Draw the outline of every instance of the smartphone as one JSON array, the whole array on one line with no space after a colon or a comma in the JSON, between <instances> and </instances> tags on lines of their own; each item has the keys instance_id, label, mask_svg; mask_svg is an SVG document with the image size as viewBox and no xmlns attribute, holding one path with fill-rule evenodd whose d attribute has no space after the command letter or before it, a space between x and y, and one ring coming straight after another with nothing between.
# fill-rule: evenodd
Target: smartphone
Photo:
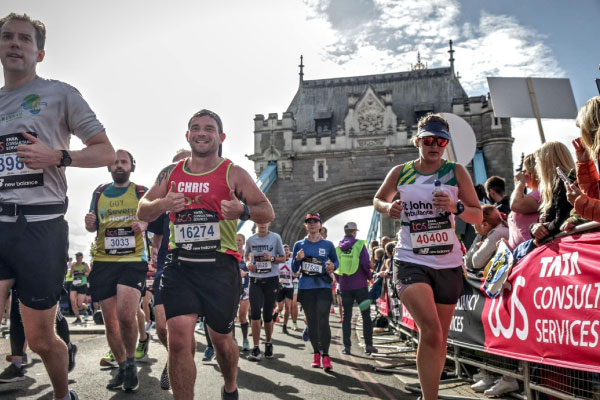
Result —
<instances>
[{"instance_id":1,"label":"smartphone","mask_svg":"<svg viewBox=\"0 0 600 400\"><path fill-rule=\"evenodd\" d=\"M557 166L556 169L557 174L561 180L565 183L569 185L573 183L564 172L561 168Z\"/></svg>"}]
</instances>

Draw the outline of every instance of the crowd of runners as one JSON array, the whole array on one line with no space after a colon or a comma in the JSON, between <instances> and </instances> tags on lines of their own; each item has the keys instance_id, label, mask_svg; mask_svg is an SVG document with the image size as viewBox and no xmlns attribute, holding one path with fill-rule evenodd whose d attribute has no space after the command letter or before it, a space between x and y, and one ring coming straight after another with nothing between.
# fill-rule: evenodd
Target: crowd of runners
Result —
<instances>
[{"instance_id":1,"label":"crowd of runners","mask_svg":"<svg viewBox=\"0 0 600 400\"><path fill-rule=\"evenodd\" d=\"M463 264L477 261L487 236L498 224L493 224L503 204L504 192L491 184L484 189L497 206L483 209L466 168L441 157L451 138L447 122L437 113L421 118L413 141L419 152L418 159L392 168L373 198L376 210L402 222L395 242L386 238L380 249L370 254L366 242L357 238L357 224L349 221L344 227L344 236L336 245L328 239L319 210L305 210L305 238L289 245L268 228L275 217L271 204L249 173L220 154L226 137L221 117L205 108L190 116L185 137L190 149L178 151L149 188L129 180L137 167L133 152L113 149L103 126L77 89L65 83L38 77L35 66L44 59L45 25L25 15L11 14L0 20L0 56L5 80L0 93L0 310L10 303L10 365L0 375L0 383L23 380L27 346L41 357L51 382L55 399L72 400L79 398L69 387L68 373L75 368L76 355L86 352L70 342L68 324L57 305L65 289L77 325L89 314L104 321L108 350L99 365L117 368L107 379L106 388L134 392L139 388L137 362L147 358L152 326L169 355L160 380L160 388L172 391L176 399L194 399L196 330L204 331L208 343L202 361L216 359L224 379L222 399L238 399L237 377L240 352L256 363L275 354L273 339L275 322L281 319L282 333L298 329L299 306L304 311L303 338L311 343L313 358L310 367L332 371L330 316L334 302L339 304L345 354L352 354L350 335L353 305L357 304L362 315L365 353L374 353L370 304L378 297L382 278L394 277L395 290L420 329L417 366L424 399L434 399L446 357L446 340L455 305L463 289ZM88 264L81 252L68 262L68 226L63 216L68 206L65 168L107 167L112 179L92 190L88 214L81 216L87 230L97 235ZM466 223L474 225L481 241L468 253L455 231L457 215ZM563 197L572 203L584 197L574 184L562 186ZM238 220L254 222L257 233L247 238L237 232ZM531 236L540 240L555 227L543 222L532 227ZM72 134L84 142L83 150L68 150ZM585 162L586 151L578 141L578 161ZM241 328L241 343L235 338L236 321ZM540 155L540 163L550 158Z\"/></svg>"}]
</instances>

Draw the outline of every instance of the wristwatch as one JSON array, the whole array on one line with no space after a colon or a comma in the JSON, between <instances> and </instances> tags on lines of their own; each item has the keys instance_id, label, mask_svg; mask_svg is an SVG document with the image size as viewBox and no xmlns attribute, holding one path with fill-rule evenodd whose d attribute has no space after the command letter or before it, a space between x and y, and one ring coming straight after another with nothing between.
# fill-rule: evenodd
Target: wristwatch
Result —
<instances>
[{"instance_id":1,"label":"wristwatch","mask_svg":"<svg viewBox=\"0 0 600 400\"><path fill-rule=\"evenodd\" d=\"M465 208L461 200L458 200L456 204L457 210L454 214L455 215L459 215L463 212Z\"/></svg>"},{"instance_id":2,"label":"wristwatch","mask_svg":"<svg viewBox=\"0 0 600 400\"><path fill-rule=\"evenodd\" d=\"M239 219L242 221L246 221L250 219L250 212L249 207L245 204L243 204L244 210L242 214L240 215Z\"/></svg>"},{"instance_id":3,"label":"wristwatch","mask_svg":"<svg viewBox=\"0 0 600 400\"><path fill-rule=\"evenodd\" d=\"M72 159L68 151L66 150L61 150L62 155L60 161L59 167L66 167L71 165L72 161Z\"/></svg>"}]
</instances>

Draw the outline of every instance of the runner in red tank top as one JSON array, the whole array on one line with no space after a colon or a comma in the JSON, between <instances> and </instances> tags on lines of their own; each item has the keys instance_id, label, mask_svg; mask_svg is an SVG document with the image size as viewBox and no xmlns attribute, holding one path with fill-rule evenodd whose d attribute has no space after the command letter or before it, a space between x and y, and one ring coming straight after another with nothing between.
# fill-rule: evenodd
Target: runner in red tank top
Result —
<instances>
[{"instance_id":1,"label":"runner in red tank top","mask_svg":"<svg viewBox=\"0 0 600 400\"><path fill-rule=\"evenodd\" d=\"M140 202L137 215L143 221L152 221L168 210L171 216L170 233L170 251L161 280L161 293L167 318L169 357L169 371L174 397L189 399L194 398L193 390L196 376L193 351L189 343L194 341L194 328L198 316L204 316L209 327L209 332L225 382L222 392L223 399L238 399L238 394L236 382L239 353L230 333L232 329L240 294L239 256L235 240L237 219L251 219L257 223L267 223L275 219L271 204L244 169L219 156L219 148L225 138L220 117L211 111L202 110L191 116L185 138L191 146L192 156L178 164L169 165L160 172L154 185Z\"/></svg>"}]
</instances>

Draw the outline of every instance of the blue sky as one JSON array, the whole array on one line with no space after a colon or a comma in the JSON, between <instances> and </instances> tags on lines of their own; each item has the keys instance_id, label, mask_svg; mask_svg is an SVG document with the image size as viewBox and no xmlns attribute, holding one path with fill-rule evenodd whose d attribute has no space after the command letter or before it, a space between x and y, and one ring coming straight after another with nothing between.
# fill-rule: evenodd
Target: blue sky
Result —
<instances>
[{"instance_id":1,"label":"blue sky","mask_svg":"<svg viewBox=\"0 0 600 400\"><path fill-rule=\"evenodd\" d=\"M47 24L46 58L37 69L41 76L66 81L79 89L97 113L114 145L131 151L137 159L137 169L131 178L137 183L151 185L160 170L168 163L177 149L186 146L184 135L188 118L200 108L209 108L221 114L228 137L224 145L225 155L251 172L254 166L244 155L253 153L253 119L256 114L283 113L297 91L299 55L305 56L305 79L363 75L409 70L419 51L430 67L448 66L448 39L454 39L456 63L464 87L470 95L487 94L486 76L537 76L570 78L578 107L597 92L593 79L599 76L600 48L596 31L600 17L600 2L596 0L558 1L516 0L268 0L176 1L167 3L156 0L108 0L94 3L77 0L3 0L0 4L0 15L16 12L25 12ZM83 221L94 188L111 178L105 169L68 169L70 207L67 216L71 230L72 251L86 251L94 236L85 231ZM512 120L515 155L535 150L539 145L536 124L531 120ZM365 234L371 218L370 210L360 209L342 214L326 222L335 241L341 236L344 221L354 219ZM578 135L573 120L543 120L547 140L569 141ZM72 148L82 147L75 138L71 144Z\"/></svg>"},{"instance_id":2,"label":"blue sky","mask_svg":"<svg viewBox=\"0 0 600 400\"><path fill-rule=\"evenodd\" d=\"M493 14L504 14L514 16L522 25L530 27L543 36L543 40L551 49L554 56L571 80L576 102L579 108L591 97L599 94L593 79L600 78L598 67L600 63L600 42L597 29L600 18L600 0L580 0L576 1L558 0L547 1L541 0L507 0L497 1L463 0L461 3L464 21L476 21L480 16L482 11Z\"/></svg>"}]
</instances>

